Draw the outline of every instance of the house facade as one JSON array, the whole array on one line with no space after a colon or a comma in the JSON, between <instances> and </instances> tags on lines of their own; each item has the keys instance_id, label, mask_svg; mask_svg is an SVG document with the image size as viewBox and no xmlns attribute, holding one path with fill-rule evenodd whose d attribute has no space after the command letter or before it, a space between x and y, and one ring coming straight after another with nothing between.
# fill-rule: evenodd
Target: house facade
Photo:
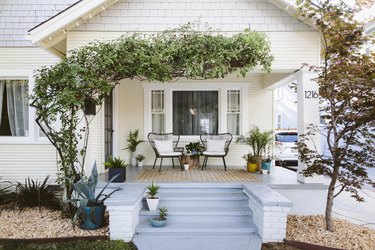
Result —
<instances>
[{"instance_id":1,"label":"house facade","mask_svg":"<svg viewBox=\"0 0 375 250\"><path fill-rule=\"evenodd\" d=\"M1 26L0 41L0 93L3 97L0 139L0 175L16 181L28 176L41 179L47 174L55 175L57 171L56 160L56 152L39 130L35 122L34 110L27 105L27 101L23 100L18 106L22 107L22 115L11 115L12 105L7 101L13 98L19 100L27 92L31 93L34 82L33 71L44 65L52 65L62 58L69 55L69 51L98 40L109 40L131 32L152 33L178 27L189 22L199 22L201 28L212 27L228 35L235 34L248 28L266 33L271 43L272 53L275 58L271 73L265 73L257 69L252 71L244 78L231 75L223 79L204 81L181 79L169 83L147 82L125 79L114 90L112 95L98 112L91 125L87 161L87 168L97 161L101 172L105 171L102 163L109 154L124 157L128 163L130 155L124 150L128 133L132 130L140 129L141 139L147 140L148 132L173 132L181 135L180 146L199 139L199 134L206 132L212 133L231 132L234 136L244 134L255 125L265 130L274 129L275 112L273 90L295 79L299 87L297 96L299 103L298 126L302 133L305 128L304 124L319 123L318 100L313 97L318 87L310 81L316 75L299 69L303 63L318 64L320 60L320 35L308 22L299 20L294 16L295 10L283 0L216 0L204 1L112 0L53 1L49 4L39 1L33 0L23 5L5 0L0 9ZM232 143L226 162L228 166L240 168L245 165L242 156L250 150L245 146ZM152 165L155 156L147 141L138 147L137 152L146 156L145 165ZM18 86L12 95L10 90L11 86ZM13 126L16 121L24 126ZM209 164L222 164L213 160ZM22 132L16 133L12 126ZM181 108L185 105L191 108Z\"/></svg>"}]
</instances>

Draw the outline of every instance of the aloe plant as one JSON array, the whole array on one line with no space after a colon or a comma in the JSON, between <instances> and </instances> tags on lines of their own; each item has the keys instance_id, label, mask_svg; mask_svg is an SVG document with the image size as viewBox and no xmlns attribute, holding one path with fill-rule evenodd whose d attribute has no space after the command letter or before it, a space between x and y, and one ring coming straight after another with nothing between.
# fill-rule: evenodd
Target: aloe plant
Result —
<instances>
[{"instance_id":1,"label":"aloe plant","mask_svg":"<svg viewBox=\"0 0 375 250\"><path fill-rule=\"evenodd\" d=\"M163 221L166 220L167 213L168 211L166 207L161 207L163 208L159 208L158 213L159 211L159 215L158 219L159 221Z\"/></svg>"},{"instance_id":2,"label":"aloe plant","mask_svg":"<svg viewBox=\"0 0 375 250\"><path fill-rule=\"evenodd\" d=\"M153 183L147 186L148 192L147 192L150 196L151 199L155 199L157 194L160 187L157 185L156 185L152 182Z\"/></svg>"},{"instance_id":3,"label":"aloe plant","mask_svg":"<svg viewBox=\"0 0 375 250\"><path fill-rule=\"evenodd\" d=\"M116 188L108 194L104 194L105 190L108 186L118 175L117 175L112 178L108 182L101 190L98 195L95 195L95 192L98 180L97 164L95 162L92 169L91 176L87 179L82 177L79 182L74 183L70 180L69 180L73 186L76 192L77 192L78 198L69 200L67 201L77 205L77 210L73 217L73 225L75 225L78 220L81 216L85 216L86 207L91 207L103 205L105 200L111 196L114 193L122 189L120 188Z\"/></svg>"}]
</instances>

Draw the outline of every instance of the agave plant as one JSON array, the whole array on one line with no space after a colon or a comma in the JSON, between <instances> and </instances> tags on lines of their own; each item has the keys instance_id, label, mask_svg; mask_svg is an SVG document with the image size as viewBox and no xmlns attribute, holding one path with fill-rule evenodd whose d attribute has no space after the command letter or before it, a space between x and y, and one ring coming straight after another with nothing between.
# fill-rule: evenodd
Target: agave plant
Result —
<instances>
[{"instance_id":1,"label":"agave plant","mask_svg":"<svg viewBox=\"0 0 375 250\"><path fill-rule=\"evenodd\" d=\"M108 194L104 194L105 190L108 186L118 175L117 175L112 178L108 182L101 190L96 196L95 191L97 186L98 178L97 165L95 161L92 169L91 176L87 179L82 177L78 182L74 183L70 180L69 180L73 186L75 191L77 192L78 198L67 201L72 203L76 205L77 210L73 217L73 226L81 217L85 217L86 207L92 207L99 206L103 205L105 200L111 196L114 193L122 189L117 187Z\"/></svg>"},{"instance_id":2,"label":"agave plant","mask_svg":"<svg viewBox=\"0 0 375 250\"><path fill-rule=\"evenodd\" d=\"M127 164L126 164L124 160L118 157L109 156L107 162L104 162L105 167L110 168L125 168L129 165Z\"/></svg>"}]
</instances>

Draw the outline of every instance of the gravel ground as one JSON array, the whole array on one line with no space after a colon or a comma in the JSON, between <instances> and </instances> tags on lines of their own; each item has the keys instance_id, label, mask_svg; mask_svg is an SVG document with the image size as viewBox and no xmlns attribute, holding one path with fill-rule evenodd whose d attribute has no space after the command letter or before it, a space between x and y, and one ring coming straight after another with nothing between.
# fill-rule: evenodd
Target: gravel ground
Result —
<instances>
[{"instance_id":1,"label":"gravel ground","mask_svg":"<svg viewBox=\"0 0 375 250\"><path fill-rule=\"evenodd\" d=\"M360 226L338 219L334 219L334 226L335 232L330 232L325 229L325 221L323 215L313 216L300 216L292 215L288 217L287 232L286 239L330 247L358 250L358 249L365 250L375 250L375 230L372 230L366 227Z\"/></svg>"},{"instance_id":2,"label":"gravel ground","mask_svg":"<svg viewBox=\"0 0 375 250\"><path fill-rule=\"evenodd\" d=\"M22 211L16 210L13 211L9 210L3 210L0 214L0 238L45 238L64 237L89 236L108 235L108 226L97 230L83 230L77 227L73 230L70 218L61 218L61 212L48 210L43 208L40 211L36 208L31 209L29 208Z\"/></svg>"}]
</instances>

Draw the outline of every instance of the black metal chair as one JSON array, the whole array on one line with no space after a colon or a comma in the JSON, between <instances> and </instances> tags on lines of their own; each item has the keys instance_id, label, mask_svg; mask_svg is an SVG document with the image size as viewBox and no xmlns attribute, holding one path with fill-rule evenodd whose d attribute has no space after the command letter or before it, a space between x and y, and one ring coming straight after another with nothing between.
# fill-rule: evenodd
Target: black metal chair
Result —
<instances>
[{"instance_id":1,"label":"black metal chair","mask_svg":"<svg viewBox=\"0 0 375 250\"><path fill-rule=\"evenodd\" d=\"M225 163L225 158L228 153L229 149L229 146L231 142L233 137L232 134L228 133L224 133L220 134L204 134L200 135L200 139L206 150L202 153L204 157L204 160L202 166L202 170L207 167L207 162L209 157L219 157L223 159L224 167L225 171L227 170L226 161Z\"/></svg>"},{"instance_id":2,"label":"black metal chair","mask_svg":"<svg viewBox=\"0 0 375 250\"><path fill-rule=\"evenodd\" d=\"M178 148L177 146L180 139L180 135L173 135L173 133L166 133L162 134L150 132L148 135L148 139L154 152L156 157L153 166L153 170L155 167L155 165L158 158L162 159L161 160L160 162L159 173L161 170L163 159L164 158L171 158L173 167L174 169L174 158L178 158L180 165L182 171L183 171L183 167L182 165L181 158L183 154L183 148Z\"/></svg>"}]
</instances>

